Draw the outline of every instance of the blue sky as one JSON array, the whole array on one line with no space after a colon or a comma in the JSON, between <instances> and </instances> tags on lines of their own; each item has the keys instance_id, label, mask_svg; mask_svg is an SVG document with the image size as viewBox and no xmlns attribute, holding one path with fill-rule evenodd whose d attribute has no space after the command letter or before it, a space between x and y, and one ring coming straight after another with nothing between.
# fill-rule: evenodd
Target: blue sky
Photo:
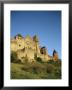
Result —
<instances>
[{"instance_id":1,"label":"blue sky","mask_svg":"<svg viewBox=\"0 0 72 90\"><path fill-rule=\"evenodd\" d=\"M48 51L49 55L52 55L54 49L58 52L59 56L60 59L61 57L61 11L11 11L11 37L13 37L19 33L25 37L26 35L35 36L33 35L38 35L40 43L40 46L46 46L46 47Z\"/></svg>"}]
</instances>

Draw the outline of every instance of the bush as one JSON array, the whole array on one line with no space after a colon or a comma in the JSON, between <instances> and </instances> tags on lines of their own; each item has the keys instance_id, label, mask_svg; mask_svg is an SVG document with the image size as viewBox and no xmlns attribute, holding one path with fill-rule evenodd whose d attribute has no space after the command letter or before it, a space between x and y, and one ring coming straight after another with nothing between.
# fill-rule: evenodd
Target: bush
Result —
<instances>
[{"instance_id":1,"label":"bush","mask_svg":"<svg viewBox=\"0 0 72 90\"><path fill-rule=\"evenodd\" d=\"M35 63L31 66L32 68L34 73L38 74L43 73L47 72L46 71L46 68L43 64L39 63Z\"/></svg>"},{"instance_id":2,"label":"bush","mask_svg":"<svg viewBox=\"0 0 72 90\"><path fill-rule=\"evenodd\" d=\"M17 53L15 52L11 52L11 62L13 62L17 61Z\"/></svg>"},{"instance_id":3,"label":"bush","mask_svg":"<svg viewBox=\"0 0 72 90\"><path fill-rule=\"evenodd\" d=\"M25 64L27 65L23 64L25 65L20 69L22 70L33 73L34 74L38 74L44 72L45 72L45 66L39 63L34 63L30 64Z\"/></svg>"},{"instance_id":4,"label":"bush","mask_svg":"<svg viewBox=\"0 0 72 90\"><path fill-rule=\"evenodd\" d=\"M21 64L22 63L20 59L18 59L13 62L16 63Z\"/></svg>"},{"instance_id":5,"label":"bush","mask_svg":"<svg viewBox=\"0 0 72 90\"><path fill-rule=\"evenodd\" d=\"M61 65L61 61L57 60L59 61L55 61L51 60L47 62L49 63L47 64L51 64L55 66L56 68L56 66L60 66Z\"/></svg>"},{"instance_id":6,"label":"bush","mask_svg":"<svg viewBox=\"0 0 72 90\"><path fill-rule=\"evenodd\" d=\"M52 64L48 64L46 69L47 73L52 73L54 69L54 66Z\"/></svg>"},{"instance_id":7,"label":"bush","mask_svg":"<svg viewBox=\"0 0 72 90\"><path fill-rule=\"evenodd\" d=\"M41 63L43 63L42 59L39 57L38 56L36 60Z\"/></svg>"},{"instance_id":8,"label":"bush","mask_svg":"<svg viewBox=\"0 0 72 90\"><path fill-rule=\"evenodd\" d=\"M21 70L28 71L29 71L30 68L27 66L23 66L21 69Z\"/></svg>"},{"instance_id":9,"label":"bush","mask_svg":"<svg viewBox=\"0 0 72 90\"><path fill-rule=\"evenodd\" d=\"M54 64L54 60L49 60L48 63L50 64Z\"/></svg>"}]
</instances>

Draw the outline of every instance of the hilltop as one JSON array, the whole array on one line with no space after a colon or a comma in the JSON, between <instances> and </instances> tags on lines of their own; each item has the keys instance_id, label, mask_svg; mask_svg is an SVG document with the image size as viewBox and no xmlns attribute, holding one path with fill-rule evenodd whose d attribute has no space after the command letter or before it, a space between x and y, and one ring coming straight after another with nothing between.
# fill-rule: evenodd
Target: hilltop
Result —
<instances>
[{"instance_id":1,"label":"hilltop","mask_svg":"<svg viewBox=\"0 0 72 90\"><path fill-rule=\"evenodd\" d=\"M53 52L53 56L50 56L47 51L47 48L43 46L44 47L39 46L39 41L38 36L35 35L34 37L30 37L28 34L26 37L24 37L19 34L17 35L13 38L11 40L11 79L61 79L61 60L59 60L58 55L58 54L55 49Z\"/></svg>"}]
</instances>

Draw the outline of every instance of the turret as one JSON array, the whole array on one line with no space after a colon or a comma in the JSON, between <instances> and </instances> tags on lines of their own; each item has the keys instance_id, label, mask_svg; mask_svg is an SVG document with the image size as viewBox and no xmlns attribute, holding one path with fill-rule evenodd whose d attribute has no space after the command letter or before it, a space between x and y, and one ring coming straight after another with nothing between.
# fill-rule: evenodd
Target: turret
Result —
<instances>
[{"instance_id":1,"label":"turret","mask_svg":"<svg viewBox=\"0 0 72 90\"><path fill-rule=\"evenodd\" d=\"M53 52L53 59L54 61L58 61L59 57L58 59L58 54L55 49Z\"/></svg>"},{"instance_id":2,"label":"turret","mask_svg":"<svg viewBox=\"0 0 72 90\"><path fill-rule=\"evenodd\" d=\"M36 47L36 52L39 53L40 53L39 42L37 35L36 34L33 38L34 43L35 41Z\"/></svg>"},{"instance_id":3,"label":"turret","mask_svg":"<svg viewBox=\"0 0 72 90\"><path fill-rule=\"evenodd\" d=\"M46 47L42 47L40 50L40 53L46 55L47 51L46 53Z\"/></svg>"},{"instance_id":4,"label":"turret","mask_svg":"<svg viewBox=\"0 0 72 90\"><path fill-rule=\"evenodd\" d=\"M23 38L21 34L18 34L13 38L18 39L22 39Z\"/></svg>"}]
</instances>

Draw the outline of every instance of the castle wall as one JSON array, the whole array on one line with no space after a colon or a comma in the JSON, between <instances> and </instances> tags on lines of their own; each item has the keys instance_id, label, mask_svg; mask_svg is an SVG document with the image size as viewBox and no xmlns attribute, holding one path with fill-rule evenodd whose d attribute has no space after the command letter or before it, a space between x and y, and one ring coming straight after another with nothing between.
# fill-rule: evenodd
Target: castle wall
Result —
<instances>
[{"instance_id":1,"label":"castle wall","mask_svg":"<svg viewBox=\"0 0 72 90\"><path fill-rule=\"evenodd\" d=\"M34 59L34 51L29 49L26 49L24 52L20 51L17 52L18 56L19 59L22 60L23 63L25 60L24 58L27 56L28 60L28 62L36 61Z\"/></svg>"},{"instance_id":2,"label":"castle wall","mask_svg":"<svg viewBox=\"0 0 72 90\"><path fill-rule=\"evenodd\" d=\"M48 61L52 59L47 55L41 54L36 55L41 58L43 62L47 62Z\"/></svg>"},{"instance_id":3,"label":"castle wall","mask_svg":"<svg viewBox=\"0 0 72 90\"><path fill-rule=\"evenodd\" d=\"M24 59L27 55L28 61L29 62L35 61L34 58L35 53L37 53L37 57L43 58L41 59L45 62L46 62L50 60L51 59L48 55L47 51L46 50L46 55L40 53L40 50L39 43L35 43L32 38L31 39L28 35L26 38L20 38L16 37L16 39L12 40L11 41L11 51L17 51L18 59L20 59L23 63L24 61Z\"/></svg>"},{"instance_id":4,"label":"castle wall","mask_svg":"<svg viewBox=\"0 0 72 90\"><path fill-rule=\"evenodd\" d=\"M16 46L17 50L23 49L25 44L23 39L19 40L17 40L17 48Z\"/></svg>"},{"instance_id":5,"label":"castle wall","mask_svg":"<svg viewBox=\"0 0 72 90\"><path fill-rule=\"evenodd\" d=\"M17 51L17 44L13 43L11 43L11 51Z\"/></svg>"}]
</instances>

